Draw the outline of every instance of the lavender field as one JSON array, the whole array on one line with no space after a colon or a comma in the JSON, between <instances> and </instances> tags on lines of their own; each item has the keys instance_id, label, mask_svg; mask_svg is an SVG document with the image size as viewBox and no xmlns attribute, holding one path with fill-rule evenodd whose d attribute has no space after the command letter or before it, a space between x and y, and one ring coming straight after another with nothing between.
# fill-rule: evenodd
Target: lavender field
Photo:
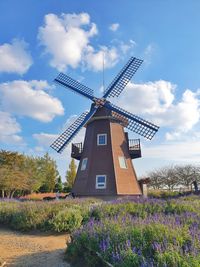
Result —
<instances>
[{"instance_id":1,"label":"lavender field","mask_svg":"<svg viewBox=\"0 0 200 267\"><path fill-rule=\"evenodd\" d=\"M200 267L200 196L189 196L172 199L126 199L110 202L102 202L94 199L82 200L77 199L48 202L38 201L23 202L9 201L0 201L0 225L23 231L36 229L42 231L65 232L71 234L71 241L68 245L66 252L67 260L71 262L72 266L83 266L87 267L91 266L138 267Z\"/></svg>"},{"instance_id":2,"label":"lavender field","mask_svg":"<svg viewBox=\"0 0 200 267\"><path fill-rule=\"evenodd\" d=\"M200 199L197 197L182 198L175 200L154 200L156 199L131 201L129 200L106 204L99 205L91 211L91 217L88 223L83 226L72 234L72 242L69 247L67 253L68 257L72 262L81 257L85 263L85 266L107 266L106 262L117 267L140 267L187 267L196 267L200 266Z\"/></svg>"}]
</instances>

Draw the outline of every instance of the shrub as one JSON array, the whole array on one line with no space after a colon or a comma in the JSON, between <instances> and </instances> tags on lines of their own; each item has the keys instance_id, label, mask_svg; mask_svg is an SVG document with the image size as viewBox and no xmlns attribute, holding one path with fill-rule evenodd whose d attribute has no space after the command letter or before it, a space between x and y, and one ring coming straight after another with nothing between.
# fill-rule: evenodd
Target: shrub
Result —
<instances>
[{"instance_id":1,"label":"shrub","mask_svg":"<svg viewBox=\"0 0 200 267\"><path fill-rule=\"evenodd\" d=\"M13 202L12 203L4 202L0 202L0 223L9 226L11 222L12 218L15 213L17 213L18 209L18 207L17 203Z\"/></svg>"},{"instance_id":2,"label":"shrub","mask_svg":"<svg viewBox=\"0 0 200 267\"><path fill-rule=\"evenodd\" d=\"M52 228L57 232L71 232L76 229L80 227L82 222L83 218L81 215L81 214L80 210L73 208L69 208L59 212L51 221Z\"/></svg>"},{"instance_id":3,"label":"shrub","mask_svg":"<svg viewBox=\"0 0 200 267\"><path fill-rule=\"evenodd\" d=\"M4 224L9 227L13 229L24 231L35 229L46 231L50 230L55 232L60 231L68 231L67 226L61 227L61 221L65 214L67 218L68 210L72 221L69 220L69 222L80 227L80 223L77 222L85 223L89 220L90 214L90 207L96 201L93 199L80 200L78 199L67 199L69 200L64 200L48 202L36 201L21 202L13 201L0 201L0 224ZM69 229L73 229L73 226L69 225ZM73 215L75 213L78 215ZM66 224L66 221L63 222Z\"/></svg>"},{"instance_id":4,"label":"shrub","mask_svg":"<svg viewBox=\"0 0 200 267\"><path fill-rule=\"evenodd\" d=\"M148 197L159 198L168 198L175 197L180 195L180 193L176 191L172 191L156 190L151 190L151 188L148 192Z\"/></svg>"},{"instance_id":5,"label":"shrub","mask_svg":"<svg viewBox=\"0 0 200 267\"><path fill-rule=\"evenodd\" d=\"M33 229L39 229L46 224L45 223L50 213L51 208L46 205L38 202L31 202L29 203L23 203L22 205L18 205L18 209L12 216L11 223L10 221L11 226L13 229L25 231Z\"/></svg>"}]
</instances>

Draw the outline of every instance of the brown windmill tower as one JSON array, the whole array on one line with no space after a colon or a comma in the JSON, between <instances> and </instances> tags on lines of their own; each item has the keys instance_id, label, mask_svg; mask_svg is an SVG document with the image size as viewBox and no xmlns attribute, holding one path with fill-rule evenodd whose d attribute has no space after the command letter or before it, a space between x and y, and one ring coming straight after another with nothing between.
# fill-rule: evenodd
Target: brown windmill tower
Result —
<instances>
[{"instance_id":1,"label":"brown windmill tower","mask_svg":"<svg viewBox=\"0 0 200 267\"><path fill-rule=\"evenodd\" d=\"M76 81L61 72L55 80L55 82L76 92L88 98L93 101L90 111L82 113L74 123L55 140L51 147L58 152L62 152L66 145L70 143L73 138L84 125L86 127L86 131L84 143L72 144L72 157L80 161L75 181L71 192L76 196L96 196L106 198L110 198L127 195L140 195L142 194L132 162L132 159L141 157L140 139L132 140L128 140L128 133L124 132L124 127L141 135L149 139L152 139L159 127L149 122L118 107L107 100L106 98L118 96L123 90L143 61L132 57L123 68L106 90L102 98L95 97L92 90Z\"/></svg>"}]
</instances>

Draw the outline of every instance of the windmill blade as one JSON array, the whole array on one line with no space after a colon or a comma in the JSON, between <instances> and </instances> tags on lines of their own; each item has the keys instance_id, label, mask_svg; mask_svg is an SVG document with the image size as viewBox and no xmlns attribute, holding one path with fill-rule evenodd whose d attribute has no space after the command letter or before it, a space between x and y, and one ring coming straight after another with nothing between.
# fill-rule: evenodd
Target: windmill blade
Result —
<instances>
[{"instance_id":1,"label":"windmill blade","mask_svg":"<svg viewBox=\"0 0 200 267\"><path fill-rule=\"evenodd\" d=\"M70 77L62 73L61 73L54 79L54 83L55 82L83 96L92 100L94 99L93 92L93 90L84 85L83 85Z\"/></svg>"},{"instance_id":2,"label":"windmill blade","mask_svg":"<svg viewBox=\"0 0 200 267\"><path fill-rule=\"evenodd\" d=\"M108 87L105 92L103 98L104 96L104 98L117 96L118 97L128 83L136 72L140 66L142 64L143 60L138 59L134 57L131 57L129 61L127 63L122 69L116 77Z\"/></svg>"},{"instance_id":3,"label":"windmill blade","mask_svg":"<svg viewBox=\"0 0 200 267\"><path fill-rule=\"evenodd\" d=\"M89 111L91 112L85 112L80 115L77 120L66 129L52 144L51 147L58 152L61 153L64 149L69 143L76 135L80 130L89 120L94 114L98 108L99 107L95 106Z\"/></svg>"},{"instance_id":4,"label":"windmill blade","mask_svg":"<svg viewBox=\"0 0 200 267\"><path fill-rule=\"evenodd\" d=\"M151 140L157 131L158 131L159 127L150 122L147 121L135 115L131 114L131 113L108 102L106 102L104 106L109 109L113 111L114 111L113 116L118 119L121 120L126 121L126 127L131 130L141 135L146 138Z\"/></svg>"}]
</instances>

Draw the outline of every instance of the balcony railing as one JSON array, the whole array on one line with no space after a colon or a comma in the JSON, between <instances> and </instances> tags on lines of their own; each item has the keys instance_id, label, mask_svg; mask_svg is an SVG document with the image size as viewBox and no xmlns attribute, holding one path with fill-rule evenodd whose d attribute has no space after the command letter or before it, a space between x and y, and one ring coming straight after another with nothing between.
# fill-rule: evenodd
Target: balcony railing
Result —
<instances>
[{"instance_id":1,"label":"balcony railing","mask_svg":"<svg viewBox=\"0 0 200 267\"><path fill-rule=\"evenodd\" d=\"M129 151L131 158L131 159L140 158L141 156L141 152L140 139L129 139L128 141ZM80 160L83 150L83 144L81 143L74 143L73 145L72 143L71 157L76 159L79 160Z\"/></svg>"},{"instance_id":2,"label":"balcony railing","mask_svg":"<svg viewBox=\"0 0 200 267\"><path fill-rule=\"evenodd\" d=\"M140 139L129 139L128 142L129 148L129 152L132 159L136 158L140 158L141 156L141 152Z\"/></svg>"},{"instance_id":3,"label":"balcony railing","mask_svg":"<svg viewBox=\"0 0 200 267\"><path fill-rule=\"evenodd\" d=\"M73 145L72 143L71 157L76 159L79 160L80 160L82 154L83 148L83 147L82 143L74 143Z\"/></svg>"}]
</instances>

